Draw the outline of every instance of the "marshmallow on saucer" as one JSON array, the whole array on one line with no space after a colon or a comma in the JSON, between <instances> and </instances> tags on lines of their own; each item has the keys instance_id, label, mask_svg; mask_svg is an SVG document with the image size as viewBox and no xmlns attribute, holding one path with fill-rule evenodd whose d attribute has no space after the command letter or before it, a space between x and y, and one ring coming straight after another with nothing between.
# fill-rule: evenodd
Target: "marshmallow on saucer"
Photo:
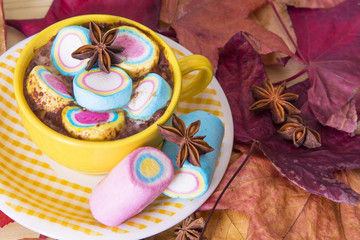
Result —
<instances>
[{"instance_id":1,"label":"marshmallow on saucer","mask_svg":"<svg viewBox=\"0 0 360 240\"><path fill-rule=\"evenodd\" d=\"M117 36L115 40L111 45L117 46L121 46L126 49L117 55L122 59L123 62L117 65L126 71L133 78L137 78L145 75L155 68L159 60L159 56L160 52L157 44L145 34L139 30L133 27L127 26L122 26L117 28L118 30Z\"/></svg>"},{"instance_id":2,"label":"marshmallow on saucer","mask_svg":"<svg viewBox=\"0 0 360 240\"><path fill-rule=\"evenodd\" d=\"M88 59L83 60L79 60L72 57L71 54L80 47L84 45L91 45L91 41L89 35L89 29L79 26L70 26L62 29L58 32L52 46L51 52L51 56L54 64L58 71L62 74L68 76L73 76L84 69L87 65Z\"/></svg>"},{"instance_id":3,"label":"marshmallow on saucer","mask_svg":"<svg viewBox=\"0 0 360 240\"><path fill-rule=\"evenodd\" d=\"M63 109L62 114L62 118L63 124L65 128L71 136L82 139L87 140L111 140L115 138L118 132L122 130L125 125L125 117L123 111L113 112L94 112L83 110L82 108L74 106L68 106Z\"/></svg>"},{"instance_id":4,"label":"marshmallow on saucer","mask_svg":"<svg viewBox=\"0 0 360 240\"><path fill-rule=\"evenodd\" d=\"M119 109L127 104L130 100L132 92L132 80L125 71L117 67L110 67L110 73L103 72L98 68L94 68L89 71L84 71L76 75L73 80L73 89L76 102L81 106L91 111L106 111Z\"/></svg>"},{"instance_id":5,"label":"marshmallow on saucer","mask_svg":"<svg viewBox=\"0 0 360 240\"><path fill-rule=\"evenodd\" d=\"M49 69L43 66L35 66L30 73L26 81L26 89L29 96L41 109L50 112L55 112L68 105L75 100L73 98L70 94L71 91L68 86L63 83L57 76L51 73Z\"/></svg>"},{"instance_id":6,"label":"marshmallow on saucer","mask_svg":"<svg viewBox=\"0 0 360 240\"><path fill-rule=\"evenodd\" d=\"M142 80L135 84L133 96L128 104L124 109L128 113L128 117L137 120L141 120L145 121L151 118L156 111L166 106L167 103L170 99L172 94L172 90L168 83L160 76L154 73L151 73L146 76Z\"/></svg>"},{"instance_id":7,"label":"marshmallow on saucer","mask_svg":"<svg viewBox=\"0 0 360 240\"><path fill-rule=\"evenodd\" d=\"M165 195L174 198L193 199L202 196L207 190L211 182L212 176L216 166L224 134L224 128L223 124L219 118L209 113L202 111L196 111L178 117L183 120L186 126L193 122L200 120L201 122L199 131L194 136L207 136L203 139L215 150L206 154L200 156L200 161L201 167L197 167L192 165L186 160L182 168L178 168L176 165L176 155L179 149L179 147L175 144L165 140L162 147L162 151L171 159L172 159L175 171L173 180L164 192Z\"/></svg>"},{"instance_id":8,"label":"marshmallow on saucer","mask_svg":"<svg viewBox=\"0 0 360 240\"><path fill-rule=\"evenodd\" d=\"M171 160L161 151L152 147L143 147L137 149L131 153L122 160L110 172L92 191L89 202L90 209L95 219L107 226L117 226L142 211L148 205L157 198L168 185L173 177L173 168Z\"/></svg>"}]
</instances>

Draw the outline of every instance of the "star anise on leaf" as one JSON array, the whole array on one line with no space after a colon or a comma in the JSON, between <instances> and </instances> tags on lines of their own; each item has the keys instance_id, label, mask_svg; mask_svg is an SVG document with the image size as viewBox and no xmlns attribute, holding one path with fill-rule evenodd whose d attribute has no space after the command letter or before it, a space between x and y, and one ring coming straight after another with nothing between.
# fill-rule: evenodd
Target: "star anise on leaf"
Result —
<instances>
[{"instance_id":1,"label":"star anise on leaf","mask_svg":"<svg viewBox=\"0 0 360 240\"><path fill-rule=\"evenodd\" d=\"M201 167L200 160L200 155L205 154L214 150L211 146L208 145L206 141L202 140L207 136L194 136L199 130L201 122L199 120L192 123L186 128L184 121L173 114L173 118L172 121L173 127L168 126L164 126L158 125L158 129L161 135L168 141L174 143L180 147L180 148L176 156L176 164L180 169L186 160L191 164L198 167Z\"/></svg>"},{"instance_id":2,"label":"star anise on leaf","mask_svg":"<svg viewBox=\"0 0 360 240\"><path fill-rule=\"evenodd\" d=\"M110 68L112 64L119 64L122 60L115 54L124 51L124 47L120 46L113 46L111 45L116 38L118 30L115 28L110 30L103 35L99 27L92 21L89 24L90 38L92 45L85 45L80 47L72 53L72 57L81 60L88 58L90 58L86 67L85 70L89 71L95 64L97 61L101 71L108 73L110 72Z\"/></svg>"},{"instance_id":3,"label":"star anise on leaf","mask_svg":"<svg viewBox=\"0 0 360 240\"><path fill-rule=\"evenodd\" d=\"M192 214L181 223L181 225L176 227L175 229L175 233L177 236L175 240L198 240L200 236L202 229L204 228L205 222L203 218L196 218L196 214ZM202 237L202 240L206 240L206 237Z\"/></svg>"},{"instance_id":4,"label":"star anise on leaf","mask_svg":"<svg viewBox=\"0 0 360 240\"><path fill-rule=\"evenodd\" d=\"M298 95L291 93L284 93L286 88L286 84L284 81L279 87L274 87L270 80L265 80L262 85L263 87L256 86L252 86L252 92L253 96L257 101L248 108L252 111L257 111L270 110L272 115L272 119L274 123L279 124L285 122L286 118L286 114L299 114L301 111L291 104L290 101L294 101L298 99Z\"/></svg>"},{"instance_id":5,"label":"star anise on leaf","mask_svg":"<svg viewBox=\"0 0 360 240\"><path fill-rule=\"evenodd\" d=\"M289 115L287 119L287 123L282 126L278 131L279 134L284 138L288 140L292 140L295 146L297 147L304 146L308 148L316 148L321 146L321 138L319 133L305 125L304 124L302 119L298 116L297 115L293 116Z\"/></svg>"}]
</instances>

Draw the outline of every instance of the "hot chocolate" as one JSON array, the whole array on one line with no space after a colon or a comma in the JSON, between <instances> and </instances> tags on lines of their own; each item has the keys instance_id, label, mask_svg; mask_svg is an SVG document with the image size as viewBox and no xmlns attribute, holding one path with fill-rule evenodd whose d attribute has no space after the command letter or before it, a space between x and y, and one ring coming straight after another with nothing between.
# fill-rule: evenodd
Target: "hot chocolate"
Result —
<instances>
[{"instance_id":1,"label":"hot chocolate","mask_svg":"<svg viewBox=\"0 0 360 240\"><path fill-rule=\"evenodd\" d=\"M165 111L171 98L173 83L171 78L172 74L168 61L164 55L161 47L151 45L156 43L144 32L131 26L119 22L115 24L99 24L100 36L94 25L80 26L71 26L63 29L45 45L36 50L36 53L26 70L24 85L24 94L32 110L41 121L49 127L62 134L76 138L91 140L114 140L128 137L145 129L156 121ZM88 51L95 49L91 54L96 54L97 41L94 36L106 38L100 41L109 40L108 31L116 32L108 46L121 47L122 51L115 55L121 59L120 63L111 63L109 74L102 71L102 65L110 64L98 56L95 62L92 55L87 59L79 60L69 56L69 48L76 44L76 40L78 36L89 39L80 44L80 51L84 56L84 49ZM109 130L106 125L112 126L112 136L95 138L87 137L90 129L100 135L106 134ZM121 123L118 118L110 123L104 116L125 116ZM63 67L73 63L78 67L77 72L71 73L72 69ZM128 92L124 94L126 81L131 85L126 87ZM87 68L81 66L82 61L87 63ZM94 118L84 120L83 116ZM73 111L64 111L70 107ZM145 109L150 110L150 116L148 110L144 115ZM86 136L81 132L87 131ZM77 112L71 116L70 112Z\"/></svg>"}]
</instances>

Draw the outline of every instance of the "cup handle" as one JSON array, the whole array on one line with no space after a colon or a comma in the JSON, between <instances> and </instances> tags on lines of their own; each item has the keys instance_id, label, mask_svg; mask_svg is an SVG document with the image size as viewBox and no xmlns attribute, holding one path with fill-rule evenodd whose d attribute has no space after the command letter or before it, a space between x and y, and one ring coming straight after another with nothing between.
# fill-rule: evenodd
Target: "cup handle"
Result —
<instances>
[{"instance_id":1,"label":"cup handle","mask_svg":"<svg viewBox=\"0 0 360 240\"><path fill-rule=\"evenodd\" d=\"M201 55L190 55L179 59L178 60L182 76L193 71L200 70L197 74L182 84L182 89L180 97L180 100L185 100L191 98L205 89L211 81L213 76L213 68L209 60L205 57Z\"/></svg>"}]
</instances>

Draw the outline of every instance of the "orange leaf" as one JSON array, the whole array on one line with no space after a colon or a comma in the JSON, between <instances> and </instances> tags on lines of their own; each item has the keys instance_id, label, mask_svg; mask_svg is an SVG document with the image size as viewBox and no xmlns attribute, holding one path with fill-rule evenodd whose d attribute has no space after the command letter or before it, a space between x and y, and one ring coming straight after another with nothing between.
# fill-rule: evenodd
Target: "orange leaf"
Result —
<instances>
[{"instance_id":1,"label":"orange leaf","mask_svg":"<svg viewBox=\"0 0 360 240\"><path fill-rule=\"evenodd\" d=\"M0 0L0 54L4 53L6 50L6 28L4 14L3 4L3 0Z\"/></svg>"},{"instance_id":2,"label":"orange leaf","mask_svg":"<svg viewBox=\"0 0 360 240\"><path fill-rule=\"evenodd\" d=\"M270 4L268 3L250 14L248 17L271 32L279 36L284 42L288 48L290 52L294 54L296 51L296 47L292 42L284 29ZM296 45L296 35L294 31L290 17L287 10L287 5L279 1L275 1L274 4L276 8L278 13L281 17L281 18L293 40ZM280 63L276 60L279 58L283 58L287 56L283 53L277 52L273 52L261 57L265 65L276 64Z\"/></svg>"},{"instance_id":3,"label":"orange leaf","mask_svg":"<svg viewBox=\"0 0 360 240\"><path fill-rule=\"evenodd\" d=\"M233 210L216 210L213 214L211 219L208 225L207 230L205 233L207 240L245 240L247 235L248 225L249 227L250 216ZM144 239L147 240L173 240L177 237L174 233L175 226L169 229L154 236ZM206 220L210 212L209 211L195 213L197 218L203 217Z\"/></svg>"},{"instance_id":4,"label":"orange leaf","mask_svg":"<svg viewBox=\"0 0 360 240\"><path fill-rule=\"evenodd\" d=\"M288 55L292 55L283 40L275 34L267 30L262 26L256 23L248 17L252 12L266 4L268 0L224 0L220 1L206 0L164 0L162 3L160 18L161 22L166 25L175 29L179 42L184 46L194 53L198 53L204 55L209 58L213 65L216 66L218 57L218 49L223 47L228 40L236 33L240 31L246 32L252 35L251 41L259 53L264 54L276 51L279 51Z\"/></svg>"},{"instance_id":5,"label":"orange leaf","mask_svg":"<svg viewBox=\"0 0 360 240\"><path fill-rule=\"evenodd\" d=\"M209 240L245 240L247 237L247 231L249 224L250 219L250 215L243 214L237 211L231 210L216 210L213 214L208 225L206 230L205 235ZM197 213L197 217L202 217L207 220L210 210L205 212L201 212Z\"/></svg>"},{"instance_id":6,"label":"orange leaf","mask_svg":"<svg viewBox=\"0 0 360 240\"><path fill-rule=\"evenodd\" d=\"M247 163L225 193L218 206L223 209L233 209L251 216L249 227L247 234L247 239L356 239L360 234L360 216L359 207L344 204L336 203L322 197L308 193L283 177L275 168L270 161L257 150L252 155ZM240 158L238 152L229 166L225 176L213 194L201 208L203 211L211 208L225 185L237 168L243 161L248 150L248 144L235 145L235 148L243 153ZM358 192L360 189L360 176L359 171L348 171L338 174L343 178Z\"/></svg>"},{"instance_id":7,"label":"orange leaf","mask_svg":"<svg viewBox=\"0 0 360 240\"><path fill-rule=\"evenodd\" d=\"M285 4L300 8L331 8L345 1L346 0L275 0L278 2L287 3Z\"/></svg>"}]
</instances>

